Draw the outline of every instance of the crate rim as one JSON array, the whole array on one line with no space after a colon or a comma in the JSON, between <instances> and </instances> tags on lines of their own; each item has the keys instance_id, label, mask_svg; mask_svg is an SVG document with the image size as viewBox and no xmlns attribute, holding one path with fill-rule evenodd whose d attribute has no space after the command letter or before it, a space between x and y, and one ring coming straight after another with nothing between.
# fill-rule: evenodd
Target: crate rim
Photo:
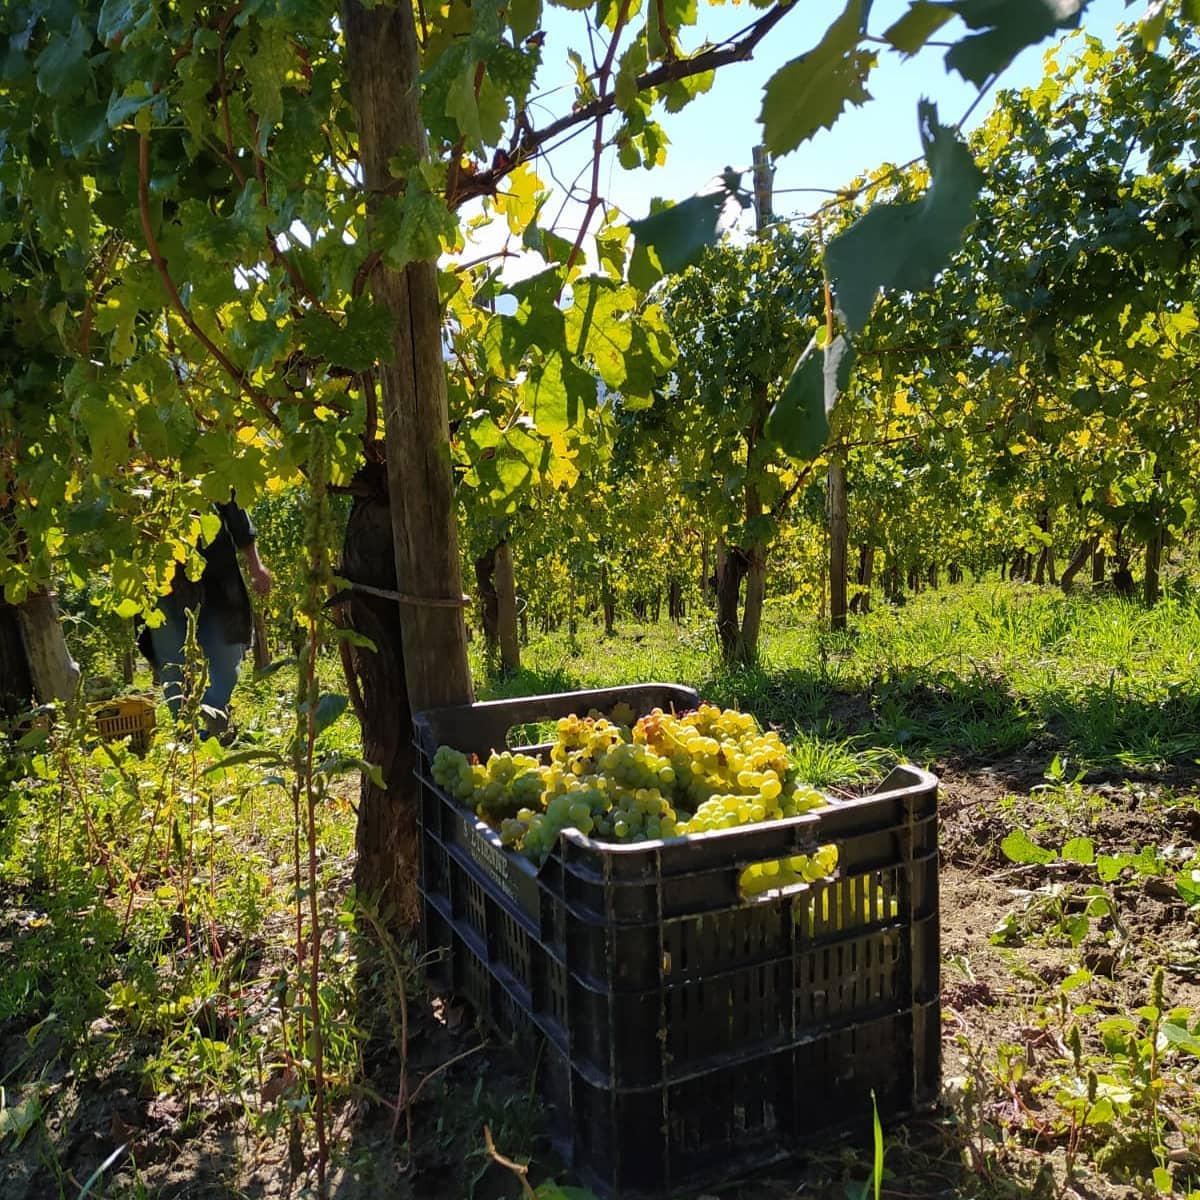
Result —
<instances>
[{"instance_id":1,"label":"crate rim","mask_svg":"<svg viewBox=\"0 0 1200 1200\"><path fill-rule=\"evenodd\" d=\"M617 856L633 856L659 851L665 846L701 840L737 840L738 835L768 826L775 828L798 828L821 825L822 815L832 810L841 813L874 806L883 793L889 801L937 785L939 779L930 772L912 764L898 763L879 785L881 791L843 801L822 792L828 802L826 807L790 817L752 823L727 829L712 830L632 843L609 842L590 837L570 825L559 830L559 837L579 849L598 854L613 854ZM512 858L536 878L545 864L536 864L503 844L497 831L474 811L442 790L424 771L413 772L420 782L433 789L465 817L474 822L474 831L494 848ZM898 771L913 775L915 781L904 787L884 790L884 786Z\"/></svg>"}]
</instances>

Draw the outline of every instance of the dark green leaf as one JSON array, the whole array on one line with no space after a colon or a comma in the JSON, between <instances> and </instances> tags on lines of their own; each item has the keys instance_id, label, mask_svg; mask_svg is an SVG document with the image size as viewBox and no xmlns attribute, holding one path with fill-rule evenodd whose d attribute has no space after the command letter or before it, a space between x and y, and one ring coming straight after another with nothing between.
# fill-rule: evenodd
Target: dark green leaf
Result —
<instances>
[{"instance_id":1,"label":"dark green leaf","mask_svg":"<svg viewBox=\"0 0 1200 1200\"><path fill-rule=\"evenodd\" d=\"M814 342L805 352L769 416L766 428L767 436L791 456L803 460L812 460L819 455L829 437L829 416L847 382L854 357L853 349L845 338L839 335L829 347L818 352Z\"/></svg>"},{"instance_id":2,"label":"dark green leaf","mask_svg":"<svg viewBox=\"0 0 1200 1200\"><path fill-rule=\"evenodd\" d=\"M694 263L705 247L713 245L717 240L719 220L728 194L723 191L693 197L654 213L643 219L630 222L638 249L653 248L665 274L675 273Z\"/></svg>"},{"instance_id":3,"label":"dark green leaf","mask_svg":"<svg viewBox=\"0 0 1200 1200\"><path fill-rule=\"evenodd\" d=\"M97 35L100 41L107 45L115 34L123 34L133 20L133 7L132 0L104 0L100 10L97 26Z\"/></svg>"},{"instance_id":4,"label":"dark green leaf","mask_svg":"<svg viewBox=\"0 0 1200 1200\"><path fill-rule=\"evenodd\" d=\"M884 38L896 49L906 55L912 55L920 49L934 32L952 18L953 14L945 7L930 0L914 0L905 14L884 32Z\"/></svg>"},{"instance_id":5,"label":"dark green leaf","mask_svg":"<svg viewBox=\"0 0 1200 1200\"><path fill-rule=\"evenodd\" d=\"M254 678L257 680L262 680L274 674L282 668L295 665L297 661L296 657L292 656L288 656L274 661L263 668L254 672Z\"/></svg>"},{"instance_id":6,"label":"dark green leaf","mask_svg":"<svg viewBox=\"0 0 1200 1200\"><path fill-rule=\"evenodd\" d=\"M935 105L923 100L918 107L921 135L932 180L924 198L914 202L877 205L828 245L825 257L826 268L835 285L838 303L853 334L864 327L881 287L918 291L931 284L960 242L963 231L972 218L973 204L984 179L968 150L952 130L938 124Z\"/></svg>"},{"instance_id":7,"label":"dark green leaf","mask_svg":"<svg viewBox=\"0 0 1200 1200\"><path fill-rule=\"evenodd\" d=\"M315 732L319 734L331 725L346 709L348 702L347 696L337 694L325 693L319 697L315 711Z\"/></svg>"},{"instance_id":8,"label":"dark green leaf","mask_svg":"<svg viewBox=\"0 0 1200 1200\"><path fill-rule=\"evenodd\" d=\"M946 65L980 88L990 78L1005 69L1022 50L1060 31L1078 27L1081 13L1090 0L1082 0L1074 7L1050 0L953 0L945 6L961 17L969 28L982 31L960 40L945 56Z\"/></svg>"},{"instance_id":9,"label":"dark green leaf","mask_svg":"<svg viewBox=\"0 0 1200 1200\"><path fill-rule=\"evenodd\" d=\"M767 83L759 120L763 124L765 146L774 155L784 154L794 149L822 128L832 127L848 102L858 106L870 98L864 82L876 60L875 54L860 48L869 4L864 0L849 0L843 13L831 24L821 41L814 49L784 65Z\"/></svg>"},{"instance_id":10,"label":"dark green leaf","mask_svg":"<svg viewBox=\"0 0 1200 1200\"><path fill-rule=\"evenodd\" d=\"M392 321L386 307L373 305L366 296L349 301L341 323L319 312L309 312L299 322L306 349L312 355L323 359L333 366L355 371L366 370L377 362L389 360L392 355L391 339Z\"/></svg>"},{"instance_id":11,"label":"dark green leaf","mask_svg":"<svg viewBox=\"0 0 1200 1200\"><path fill-rule=\"evenodd\" d=\"M69 34L54 32L37 60L37 87L44 95L59 99L68 99L84 91L88 85L91 73L86 54L92 40L77 16Z\"/></svg>"}]
</instances>

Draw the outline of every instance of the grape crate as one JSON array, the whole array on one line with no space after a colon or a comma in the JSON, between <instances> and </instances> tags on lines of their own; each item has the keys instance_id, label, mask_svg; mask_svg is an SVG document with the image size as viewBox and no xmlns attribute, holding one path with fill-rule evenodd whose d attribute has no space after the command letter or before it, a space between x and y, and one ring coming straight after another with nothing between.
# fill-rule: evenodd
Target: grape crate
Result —
<instances>
[{"instance_id":1,"label":"grape crate","mask_svg":"<svg viewBox=\"0 0 1200 1200\"><path fill-rule=\"evenodd\" d=\"M544 1047L537 1078L560 1150L586 1184L605 1197L646 1198L682 1194L774 1162L838 1131L870 1133L873 1089L885 1120L926 1107L936 1099L940 1075L936 817L937 782L914 767L897 768L874 796L834 804L796 778L781 741L746 715L700 705L694 692L668 685L648 685L467 705L420 714L415 720L422 786L422 937L433 987L460 994L501 1032ZM511 727L556 721L553 745L510 748Z\"/></svg>"}]
</instances>

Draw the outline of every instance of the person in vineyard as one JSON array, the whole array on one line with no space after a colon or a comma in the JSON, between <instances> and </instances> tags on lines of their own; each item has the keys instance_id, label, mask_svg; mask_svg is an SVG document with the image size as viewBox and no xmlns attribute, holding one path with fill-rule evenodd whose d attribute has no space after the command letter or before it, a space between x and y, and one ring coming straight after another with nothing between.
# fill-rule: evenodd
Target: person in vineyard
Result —
<instances>
[{"instance_id":1,"label":"person in vineyard","mask_svg":"<svg viewBox=\"0 0 1200 1200\"><path fill-rule=\"evenodd\" d=\"M198 581L188 580L183 563L176 568L170 591L160 600L159 609L165 619L157 628L143 627L138 644L152 665L173 717L178 717L184 697L185 655L184 650L189 612L196 612L196 637L208 665L208 684L201 701L207 718L204 736L225 735L229 729L229 707L240 664L253 639L253 612L238 558L244 562L251 585L260 597L269 594L273 578L259 557L254 524L232 496L229 502L213 505L221 525L215 537L200 549L205 565Z\"/></svg>"}]
</instances>

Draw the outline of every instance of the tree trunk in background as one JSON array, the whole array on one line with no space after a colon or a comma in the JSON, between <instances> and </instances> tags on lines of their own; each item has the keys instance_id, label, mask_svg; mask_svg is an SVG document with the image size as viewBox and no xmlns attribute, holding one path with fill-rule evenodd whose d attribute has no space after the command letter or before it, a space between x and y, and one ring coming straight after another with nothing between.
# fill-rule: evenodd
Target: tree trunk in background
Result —
<instances>
[{"instance_id":1,"label":"tree trunk in background","mask_svg":"<svg viewBox=\"0 0 1200 1200\"><path fill-rule=\"evenodd\" d=\"M1089 556L1095 557L1096 536L1084 538L1077 550L1067 564L1060 580L1059 585L1065 593L1069 593L1073 586L1075 577L1088 561Z\"/></svg>"},{"instance_id":2,"label":"tree trunk in background","mask_svg":"<svg viewBox=\"0 0 1200 1200\"><path fill-rule=\"evenodd\" d=\"M65 701L72 697L79 682L80 670L68 649L60 620L55 595L49 591L43 590L30 595L16 607L17 620L34 692L40 702Z\"/></svg>"},{"instance_id":3,"label":"tree trunk in background","mask_svg":"<svg viewBox=\"0 0 1200 1200\"><path fill-rule=\"evenodd\" d=\"M848 512L845 463L840 453L834 453L829 462L827 493L828 500L829 552L830 625L832 629L845 629L847 617L847 600Z\"/></svg>"},{"instance_id":4,"label":"tree trunk in background","mask_svg":"<svg viewBox=\"0 0 1200 1200\"><path fill-rule=\"evenodd\" d=\"M949 581L952 586L961 583L963 576L962 567L956 562L949 564L948 573Z\"/></svg>"},{"instance_id":5,"label":"tree trunk in background","mask_svg":"<svg viewBox=\"0 0 1200 1200\"><path fill-rule=\"evenodd\" d=\"M718 543L716 559L716 626L723 657L728 663L736 659L740 635L739 607L741 584L749 565L743 552L738 548L727 549L723 543Z\"/></svg>"},{"instance_id":6,"label":"tree trunk in background","mask_svg":"<svg viewBox=\"0 0 1200 1200\"><path fill-rule=\"evenodd\" d=\"M499 543L495 550L495 586L497 601L501 670L506 674L520 669L520 655L517 618L514 568L510 543L506 540Z\"/></svg>"},{"instance_id":7,"label":"tree trunk in background","mask_svg":"<svg viewBox=\"0 0 1200 1200\"><path fill-rule=\"evenodd\" d=\"M672 578L668 585L668 617L674 623L679 623L683 617L682 588L680 582L677 578Z\"/></svg>"},{"instance_id":8,"label":"tree trunk in background","mask_svg":"<svg viewBox=\"0 0 1200 1200\"><path fill-rule=\"evenodd\" d=\"M662 598L662 589L657 587L653 595L652 606L652 620L654 624L658 624L661 618Z\"/></svg>"},{"instance_id":9,"label":"tree trunk in background","mask_svg":"<svg viewBox=\"0 0 1200 1200\"><path fill-rule=\"evenodd\" d=\"M851 612L861 614L870 612L870 590L872 582L875 547L870 543L859 546L858 563L855 574L855 580L858 590L849 605Z\"/></svg>"},{"instance_id":10,"label":"tree trunk in background","mask_svg":"<svg viewBox=\"0 0 1200 1200\"><path fill-rule=\"evenodd\" d=\"M392 909L400 924L411 925L420 918L417 892L418 848L417 809L411 801L412 779L417 757L411 741L411 711L405 685L406 674L397 602L352 591L341 612L352 629L370 639L376 648L346 648L353 678L348 680L362 727L364 760L380 767L385 787L377 787L365 773L361 776L356 841L355 882L378 905L381 913ZM348 519L338 573L346 579L390 592L397 589L395 563L392 551L392 528L385 473L381 463L362 468L356 482L367 485L367 495L355 497Z\"/></svg>"},{"instance_id":11,"label":"tree trunk in background","mask_svg":"<svg viewBox=\"0 0 1200 1200\"><path fill-rule=\"evenodd\" d=\"M936 562L931 562L928 569L928 579L929 587L933 590L939 589L939 570Z\"/></svg>"},{"instance_id":12,"label":"tree trunk in background","mask_svg":"<svg viewBox=\"0 0 1200 1200\"><path fill-rule=\"evenodd\" d=\"M712 567L707 538L701 536L701 595L704 601L708 602L714 597L714 591L712 580Z\"/></svg>"},{"instance_id":13,"label":"tree trunk in background","mask_svg":"<svg viewBox=\"0 0 1200 1200\"><path fill-rule=\"evenodd\" d=\"M1143 597L1146 606L1154 606L1160 597L1160 573L1164 536L1160 526L1148 541L1145 547Z\"/></svg>"},{"instance_id":14,"label":"tree trunk in background","mask_svg":"<svg viewBox=\"0 0 1200 1200\"><path fill-rule=\"evenodd\" d=\"M466 637L450 455L441 307L435 261L412 262L399 272L379 263L368 277L374 304L393 321L392 357L378 366L384 422L395 580L402 580L404 592L436 603L388 604L391 628L399 624L402 654L391 651L388 667L401 666L404 675L374 702L382 729L370 731L391 758L383 767L388 786L386 809L367 796L359 811L357 885L367 897L382 893L403 921L416 917L417 807L420 793L411 772L411 710L472 701ZM398 187L390 163L428 159L418 82L420 62L412 5L366 7L357 0L346 0L341 22L347 48L350 96L355 110L368 221L382 198ZM351 543L346 548L359 570L368 566ZM364 753L368 761L381 762L373 752L364 727ZM380 561L373 566L377 576L386 570ZM372 711L364 693L364 712Z\"/></svg>"},{"instance_id":15,"label":"tree trunk in background","mask_svg":"<svg viewBox=\"0 0 1200 1200\"><path fill-rule=\"evenodd\" d=\"M255 604L253 608L253 623L254 629L253 652L253 660L255 669L261 671L271 664L271 654L266 623L264 613L259 605Z\"/></svg>"},{"instance_id":16,"label":"tree trunk in background","mask_svg":"<svg viewBox=\"0 0 1200 1200\"><path fill-rule=\"evenodd\" d=\"M609 568L607 562L601 564L601 601L603 612L605 636L610 637L615 635L615 598L611 590Z\"/></svg>"},{"instance_id":17,"label":"tree trunk in background","mask_svg":"<svg viewBox=\"0 0 1200 1200\"><path fill-rule=\"evenodd\" d=\"M33 683L15 606L8 604L0 595L0 712L10 716L29 707L34 697Z\"/></svg>"},{"instance_id":18,"label":"tree trunk in background","mask_svg":"<svg viewBox=\"0 0 1200 1200\"><path fill-rule=\"evenodd\" d=\"M903 592L902 585L901 570L898 564L893 562L888 566L885 576L885 593L887 601L892 604L897 603L902 597Z\"/></svg>"},{"instance_id":19,"label":"tree trunk in background","mask_svg":"<svg viewBox=\"0 0 1200 1200\"><path fill-rule=\"evenodd\" d=\"M473 565L479 601L480 624L484 636L486 651L489 656L494 657L498 654L499 644L499 609L495 577L496 549L493 547L474 559Z\"/></svg>"},{"instance_id":20,"label":"tree trunk in background","mask_svg":"<svg viewBox=\"0 0 1200 1200\"><path fill-rule=\"evenodd\" d=\"M1103 584L1105 580L1106 565L1105 558L1105 552L1102 548L1098 547L1093 551L1092 558L1092 584Z\"/></svg>"},{"instance_id":21,"label":"tree trunk in background","mask_svg":"<svg viewBox=\"0 0 1200 1200\"><path fill-rule=\"evenodd\" d=\"M1046 569L1048 554L1048 548L1044 546L1038 555L1036 565L1034 572L1034 583L1039 586L1044 585L1046 580Z\"/></svg>"},{"instance_id":22,"label":"tree trunk in background","mask_svg":"<svg viewBox=\"0 0 1200 1200\"><path fill-rule=\"evenodd\" d=\"M749 665L756 661L760 636L766 584L766 547L759 545L749 550L745 587L745 595L739 652L739 660Z\"/></svg>"},{"instance_id":23,"label":"tree trunk in background","mask_svg":"<svg viewBox=\"0 0 1200 1200\"><path fill-rule=\"evenodd\" d=\"M573 640L577 637L578 628L577 621L577 601L575 583L575 575L573 571L569 573L568 592L568 613L567 618L569 638Z\"/></svg>"}]
</instances>

